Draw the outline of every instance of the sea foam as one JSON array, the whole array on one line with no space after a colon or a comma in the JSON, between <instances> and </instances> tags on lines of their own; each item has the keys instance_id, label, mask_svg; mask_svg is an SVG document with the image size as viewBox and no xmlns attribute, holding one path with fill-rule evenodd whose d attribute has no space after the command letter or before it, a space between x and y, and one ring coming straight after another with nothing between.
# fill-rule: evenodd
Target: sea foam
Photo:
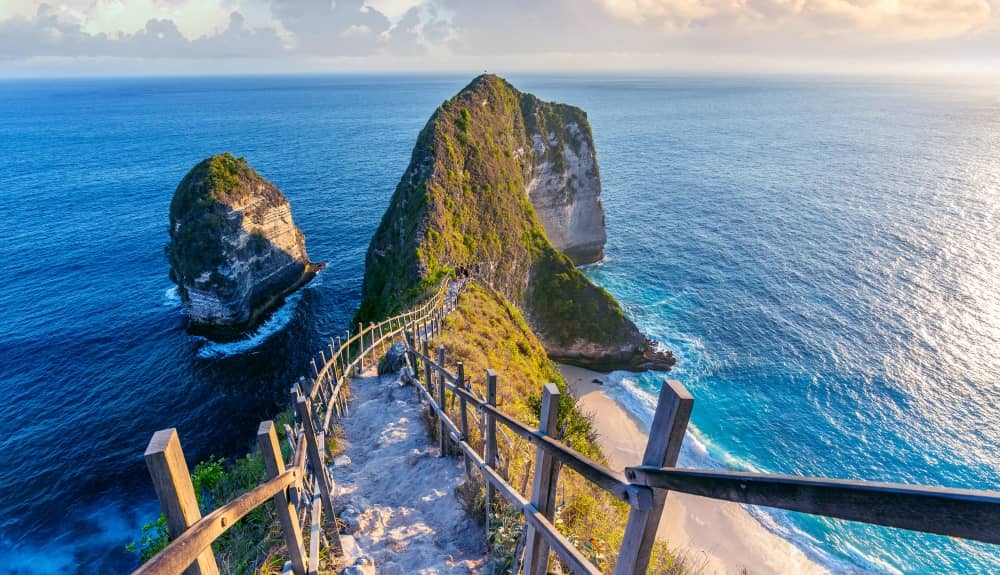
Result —
<instances>
[{"instance_id":1,"label":"sea foam","mask_svg":"<svg viewBox=\"0 0 1000 575\"><path fill-rule=\"evenodd\" d=\"M265 342L271 337L285 329L294 318L297 305L303 295L301 291L286 298L285 302L265 321L245 338L231 342L215 342L199 336L202 344L197 353L198 357L205 359L224 357L248 353Z\"/></svg>"}]
</instances>

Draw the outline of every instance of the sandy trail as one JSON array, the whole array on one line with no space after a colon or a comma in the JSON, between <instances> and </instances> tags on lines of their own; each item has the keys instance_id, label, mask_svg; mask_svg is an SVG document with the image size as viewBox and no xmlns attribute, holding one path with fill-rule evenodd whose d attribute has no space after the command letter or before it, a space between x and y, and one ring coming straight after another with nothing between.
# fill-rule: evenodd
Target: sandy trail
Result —
<instances>
[{"instance_id":1,"label":"sandy trail","mask_svg":"<svg viewBox=\"0 0 1000 575\"><path fill-rule=\"evenodd\" d=\"M343 517L362 552L374 559L375 571L381 575L426 574L471 574L484 572L486 549L483 528L467 515L455 495L455 489L465 479L461 459L449 457L439 458L437 447L428 435L422 410L414 386L399 387L399 374L377 376L370 370L351 383L352 397L349 414L341 420L346 438L348 463L343 457L336 458L332 473L337 486L337 503L344 506Z\"/></svg>"}]
</instances>

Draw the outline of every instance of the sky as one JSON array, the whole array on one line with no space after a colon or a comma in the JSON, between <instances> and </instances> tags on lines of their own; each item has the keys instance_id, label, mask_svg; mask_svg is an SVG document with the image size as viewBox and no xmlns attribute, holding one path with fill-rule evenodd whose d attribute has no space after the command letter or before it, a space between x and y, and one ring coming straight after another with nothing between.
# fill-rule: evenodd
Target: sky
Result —
<instances>
[{"instance_id":1,"label":"sky","mask_svg":"<svg viewBox=\"0 0 1000 575\"><path fill-rule=\"evenodd\" d=\"M958 73L1000 75L1000 0L235 0L53 0L48 3L0 0L0 76L135 75L377 72L557 71L734 72L920 74Z\"/></svg>"}]
</instances>

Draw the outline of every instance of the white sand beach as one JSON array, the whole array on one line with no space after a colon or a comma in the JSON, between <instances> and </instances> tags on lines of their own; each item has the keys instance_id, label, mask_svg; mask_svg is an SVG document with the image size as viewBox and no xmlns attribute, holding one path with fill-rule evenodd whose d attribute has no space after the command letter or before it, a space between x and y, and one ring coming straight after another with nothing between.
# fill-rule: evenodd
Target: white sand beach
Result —
<instances>
[{"instance_id":1,"label":"white sand beach","mask_svg":"<svg viewBox=\"0 0 1000 575\"><path fill-rule=\"evenodd\" d=\"M739 574L744 567L752 575L786 574L805 575L830 573L827 569L810 560L803 552L788 541L770 532L738 504L671 492L668 497L658 536L665 539L674 547L686 552L695 565L702 565L704 575ZM593 379L608 380L608 375L560 363L560 368L581 410L590 415L601 445L612 467L619 470L639 463L646 444L646 435L642 423L604 393L602 385L593 383Z\"/></svg>"}]
</instances>

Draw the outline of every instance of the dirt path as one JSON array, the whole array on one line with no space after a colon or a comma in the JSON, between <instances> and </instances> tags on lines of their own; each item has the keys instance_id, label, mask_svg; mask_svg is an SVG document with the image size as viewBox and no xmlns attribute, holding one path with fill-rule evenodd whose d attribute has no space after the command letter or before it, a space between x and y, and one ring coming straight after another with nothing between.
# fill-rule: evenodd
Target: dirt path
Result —
<instances>
[{"instance_id":1,"label":"dirt path","mask_svg":"<svg viewBox=\"0 0 1000 575\"><path fill-rule=\"evenodd\" d=\"M485 572L485 545L483 528L467 515L455 495L455 488L465 479L461 459L438 457L438 450L428 435L421 405L412 386L400 387L398 374L379 376L370 371L353 381L350 414L342 420L347 444L346 453L349 463L342 457L336 458L333 476L338 488L338 501L345 505L343 516L362 551L374 560L376 572L382 575L428 574L476 574Z\"/></svg>"}]
</instances>

